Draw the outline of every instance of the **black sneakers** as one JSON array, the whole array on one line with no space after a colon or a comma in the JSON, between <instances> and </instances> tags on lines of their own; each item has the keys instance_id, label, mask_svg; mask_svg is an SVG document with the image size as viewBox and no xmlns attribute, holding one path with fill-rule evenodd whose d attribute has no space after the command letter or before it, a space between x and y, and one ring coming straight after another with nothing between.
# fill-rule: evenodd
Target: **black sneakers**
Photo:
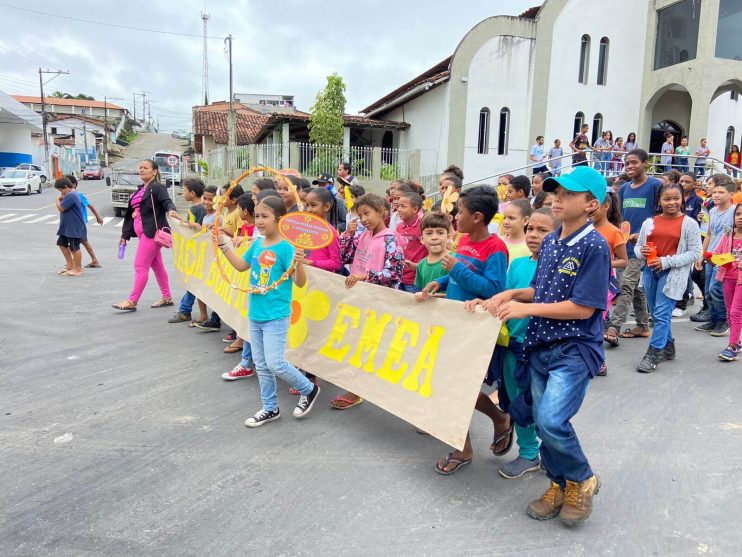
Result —
<instances>
[{"instance_id":1,"label":"black sneakers","mask_svg":"<svg viewBox=\"0 0 742 557\"><path fill-rule=\"evenodd\" d=\"M695 331L703 332L707 332L709 333L715 330L716 325L714 322L710 321L706 321L699 325L694 328ZM691 320L693 317L692 315Z\"/></svg>"},{"instance_id":2,"label":"black sneakers","mask_svg":"<svg viewBox=\"0 0 742 557\"><path fill-rule=\"evenodd\" d=\"M655 371L660 360L660 351L655 348L649 347L644 357L637 367L637 371L644 373L650 373Z\"/></svg>"},{"instance_id":3,"label":"black sneakers","mask_svg":"<svg viewBox=\"0 0 742 557\"><path fill-rule=\"evenodd\" d=\"M718 337L724 337L728 335L730 328L727 321L716 322L714 329L710 333L711 336Z\"/></svg>"},{"instance_id":4,"label":"black sneakers","mask_svg":"<svg viewBox=\"0 0 742 557\"><path fill-rule=\"evenodd\" d=\"M676 356L676 353L674 341L670 341L659 354L659 361L665 361L674 360Z\"/></svg>"},{"instance_id":5,"label":"black sneakers","mask_svg":"<svg viewBox=\"0 0 742 557\"><path fill-rule=\"evenodd\" d=\"M269 411L262 409L253 416L249 418L245 421L245 426L252 428L259 427L269 422L277 420L280 418L280 411L277 407L274 411Z\"/></svg>"},{"instance_id":6,"label":"black sneakers","mask_svg":"<svg viewBox=\"0 0 742 557\"><path fill-rule=\"evenodd\" d=\"M300 396L299 401L293 412L293 416L298 419L306 417L311 411L314 403L320 391L320 387L318 385L314 385L313 391L309 394L305 396Z\"/></svg>"},{"instance_id":7,"label":"black sneakers","mask_svg":"<svg viewBox=\"0 0 742 557\"><path fill-rule=\"evenodd\" d=\"M709 310L702 309L697 313L690 316L690 321L695 322L707 322L711 320L711 314Z\"/></svg>"},{"instance_id":8,"label":"black sneakers","mask_svg":"<svg viewBox=\"0 0 742 557\"><path fill-rule=\"evenodd\" d=\"M202 323L194 322L194 326L200 329L208 331L218 331L221 327L221 323L216 322L211 320L209 320Z\"/></svg>"}]
</instances>

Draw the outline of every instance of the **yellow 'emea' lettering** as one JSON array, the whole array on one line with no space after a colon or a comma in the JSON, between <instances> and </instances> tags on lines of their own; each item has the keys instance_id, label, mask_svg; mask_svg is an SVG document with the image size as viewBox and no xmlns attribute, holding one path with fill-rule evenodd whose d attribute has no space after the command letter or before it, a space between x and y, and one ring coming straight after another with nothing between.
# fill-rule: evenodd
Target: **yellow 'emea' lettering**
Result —
<instances>
[{"instance_id":1,"label":"yellow 'emea' lettering","mask_svg":"<svg viewBox=\"0 0 742 557\"><path fill-rule=\"evenodd\" d=\"M186 269L185 273L188 278L193 275L195 270L195 266L197 261L198 251L198 247L196 242L191 239L186 244Z\"/></svg>"},{"instance_id":2,"label":"yellow 'emea' lettering","mask_svg":"<svg viewBox=\"0 0 742 557\"><path fill-rule=\"evenodd\" d=\"M413 392L417 391L420 396L427 398L431 396L432 392L432 377L437 355L438 349L441 339L446 332L444 328L439 326L431 326L429 329L429 335L410 374L405 379L402 384L405 389ZM422 386L419 388L419 376L424 371L425 377Z\"/></svg>"},{"instance_id":3,"label":"yellow 'emea' lettering","mask_svg":"<svg viewBox=\"0 0 742 557\"><path fill-rule=\"evenodd\" d=\"M320 354L334 361L341 362L350 350L350 345L342 342L349 325L353 328L358 328L360 320L361 309L357 307L339 303L337 307L338 309L338 315L325 344L319 351Z\"/></svg>"},{"instance_id":4,"label":"yellow 'emea' lettering","mask_svg":"<svg viewBox=\"0 0 742 557\"><path fill-rule=\"evenodd\" d=\"M389 313L385 313L378 319L375 311L371 310L365 312L366 318L358 343L355 353L348 361L349 364L361 370L365 358L364 372L374 373L374 360L377 350L385 331L386 326L388 325L392 317Z\"/></svg>"},{"instance_id":5,"label":"yellow 'emea' lettering","mask_svg":"<svg viewBox=\"0 0 742 557\"><path fill-rule=\"evenodd\" d=\"M377 376L393 384L398 383L408 367L407 363L401 362L404 352L408 345L408 341L404 337L409 336L409 347L415 347L419 336L419 326L416 322L401 318L397 318L397 328L388 349L386 357L381 367L376 372ZM395 364L399 366L394 368Z\"/></svg>"},{"instance_id":6,"label":"yellow 'emea' lettering","mask_svg":"<svg viewBox=\"0 0 742 557\"><path fill-rule=\"evenodd\" d=\"M197 257L193 264L190 274L200 280L204 279L203 278L203 272L204 260L207 246L205 242L200 242L196 244L197 252Z\"/></svg>"},{"instance_id":7,"label":"yellow 'emea' lettering","mask_svg":"<svg viewBox=\"0 0 742 557\"><path fill-rule=\"evenodd\" d=\"M214 285L220 277L220 274L216 263L215 261L211 264L207 278L205 282L206 286L213 287Z\"/></svg>"}]
</instances>

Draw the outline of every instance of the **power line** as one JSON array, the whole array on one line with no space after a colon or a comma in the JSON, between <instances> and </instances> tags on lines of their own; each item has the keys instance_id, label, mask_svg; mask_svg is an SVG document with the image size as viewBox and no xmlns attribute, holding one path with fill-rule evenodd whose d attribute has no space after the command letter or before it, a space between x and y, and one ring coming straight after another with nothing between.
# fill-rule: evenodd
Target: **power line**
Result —
<instances>
[{"instance_id":1,"label":"power line","mask_svg":"<svg viewBox=\"0 0 742 557\"><path fill-rule=\"evenodd\" d=\"M0 3L1 6L27 12L79 22L105 26L122 29L129 30L170 35L200 38L204 38L202 34L193 34L153 29L148 29L129 26L125 26L106 22L96 21L50 13L11 5L10 4ZM223 40L223 37L206 36L205 38Z\"/></svg>"}]
</instances>

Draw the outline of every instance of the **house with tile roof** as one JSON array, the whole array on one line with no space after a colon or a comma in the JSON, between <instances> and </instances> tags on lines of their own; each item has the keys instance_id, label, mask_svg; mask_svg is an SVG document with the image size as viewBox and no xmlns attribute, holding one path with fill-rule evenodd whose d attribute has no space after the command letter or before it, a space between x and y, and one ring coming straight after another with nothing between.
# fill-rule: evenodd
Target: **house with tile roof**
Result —
<instances>
[{"instance_id":1,"label":"house with tile roof","mask_svg":"<svg viewBox=\"0 0 742 557\"><path fill-rule=\"evenodd\" d=\"M467 182L489 182L499 174L524 168L529 162L529 153L537 135L545 136L547 149L559 137L565 150L582 123L589 124L593 141L604 130L611 130L615 138L636 131L640 147L656 152L667 130L678 138L688 135L692 149L706 137L713 152L721 159L732 144L739 144L742 131L742 105L737 98L742 90L742 40L732 40L742 27L742 3L729 0L625 0L618 9L614 4L589 0L549 0L517 16L492 16L475 25L461 40L452 55L362 109L364 117L408 123L410 127L398 135L398 148L437 151L436 171L454 163L464 169Z\"/></svg>"},{"instance_id":2,"label":"house with tile roof","mask_svg":"<svg viewBox=\"0 0 742 557\"><path fill-rule=\"evenodd\" d=\"M84 114L91 117L117 119L128 113L127 109L112 103L104 103L103 101L78 99L65 99L53 97L45 97L46 113L53 114L74 115L79 116ZM33 96L14 95L12 98L36 112L41 112L41 97Z\"/></svg>"}]
</instances>

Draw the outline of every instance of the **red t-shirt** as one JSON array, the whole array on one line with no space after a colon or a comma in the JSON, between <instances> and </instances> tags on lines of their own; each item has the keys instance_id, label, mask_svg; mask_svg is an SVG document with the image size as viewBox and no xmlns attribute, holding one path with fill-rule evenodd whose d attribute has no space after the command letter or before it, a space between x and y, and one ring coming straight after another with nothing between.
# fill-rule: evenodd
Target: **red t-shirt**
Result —
<instances>
[{"instance_id":1,"label":"red t-shirt","mask_svg":"<svg viewBox=\"0 0 742 557\"><path fill-rule=\"evenodd\" d=\"M669 218L659 215L653 218L654 223L654 227L651 233L647 238L647 241L654 242L657 250L657 257L667 256L676 254L681 235L682 224L685 214L674 218Z\"/></svg>"},{"instance_id":2,"label":"red t-shirt","mask_svg":"<svg viewBox=\"0 0 742 557\"><path fill-rule=\"evenodd\" d=\"M396 233L400 240L400 244L403 249L405 259L417 263L428 255L428 251L421 241L421 229L422 211L412 223L408 224L401 220L396 228ZM416 269L405 267L401 283L409 286L415 284Z\"/></svg>"},{"instance_id":3,"label":"red t-shirt","mask_svg":"<svg viewBox=\"0 0 742 557\"><path fill-rule=\"evenodd\" d=\"M252 238L255 229L255 225L251 224L243 223L240 229L239 235L245 237Z\"/></svg>"}]
</instances>

